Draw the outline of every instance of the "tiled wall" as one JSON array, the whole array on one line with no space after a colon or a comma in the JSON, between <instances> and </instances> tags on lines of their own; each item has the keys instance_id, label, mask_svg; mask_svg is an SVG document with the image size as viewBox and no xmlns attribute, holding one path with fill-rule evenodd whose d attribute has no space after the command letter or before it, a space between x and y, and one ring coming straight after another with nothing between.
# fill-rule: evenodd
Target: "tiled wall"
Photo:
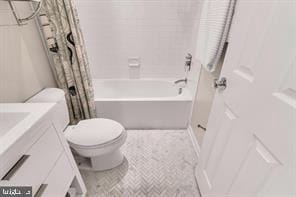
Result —
<instances>
[{"instance_id":1,"label":"tiled wall","mask_svg":"<svg viewBox=\"0 0 296 197\"><path fill-rule=\"evenodd\" d=\"M42 44L38 29L34 21L30 21L24 26L15 26L16 22L8 5L8 1L0 1L0 102L22 102L42 89L46 87L54 87L55 83L45 51ZM26 2L21 3L19 2L15 3L18 14L22 16L28 16L31 12L30 4Z\"/></svg>"},{"instance_id":2,"label":"tiled wall","mask_svg":"<svg viewBox=\"0 0 296 197\"><path fill-rule=\"evenodd\" d=\"M139 58L141 63L140 70L140 76L143 78L156 78L160 77L169 78L179 78L184 76L184 59L187 52L194 53L193 49L196 27L199 22L199 12L201 4L201 0L76 0L77 6L89 56L93 78L130 78L130 71L128 65L128 58Z\"/></svg>"}]
</instances>

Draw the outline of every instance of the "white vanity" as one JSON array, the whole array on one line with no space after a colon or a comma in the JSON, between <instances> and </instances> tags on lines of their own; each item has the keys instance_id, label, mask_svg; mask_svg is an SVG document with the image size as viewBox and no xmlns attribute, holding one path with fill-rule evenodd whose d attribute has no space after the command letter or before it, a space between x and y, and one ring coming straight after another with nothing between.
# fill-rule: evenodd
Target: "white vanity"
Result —
<instances>
[{"instance_id":1,"label":"white vanity","mask_svg":"<svg viewBox=\"0 0 296 197\"><path fill-rule=\"evenodd\" d=\"M0 186L32 186L33 196L52 197L64 197L71 186L76 193L74 196L85 196L86 189L67 142L62 131L69 121L58 118L59 114L54 103L20 103L16 104L0 104Z\"/></svg>"}]
</instances>

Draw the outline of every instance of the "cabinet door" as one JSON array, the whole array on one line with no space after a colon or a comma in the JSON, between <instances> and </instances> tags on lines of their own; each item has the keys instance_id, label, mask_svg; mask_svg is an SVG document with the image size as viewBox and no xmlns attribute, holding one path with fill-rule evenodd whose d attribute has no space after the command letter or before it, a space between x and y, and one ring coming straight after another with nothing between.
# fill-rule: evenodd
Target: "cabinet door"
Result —
<instances>
[{"instance_id":1,"label":"cabinet door","mask_svg":"<svg viewBox=\"0 0 296 197\"><path fill-rule=\"evenodd\" d=\"M44 182L47 186L42 196L45 197L61 196L65 196L65 195L69 188L73 180L75 175L73 170L66 155L63 153L59 159L57 163L47 178Z\"/></svg>"}]
</instances>

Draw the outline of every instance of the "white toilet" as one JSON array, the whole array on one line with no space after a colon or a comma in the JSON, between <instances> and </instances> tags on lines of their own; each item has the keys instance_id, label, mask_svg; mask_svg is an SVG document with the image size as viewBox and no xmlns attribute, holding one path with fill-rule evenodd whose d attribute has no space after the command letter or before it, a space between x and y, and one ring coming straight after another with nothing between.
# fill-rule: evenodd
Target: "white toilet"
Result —
<instances>
[{"instance_id":1,"label":"white toilet","mask_svg":"<svg viewBox=\"0 0 296 197\"><path fill-rule=\"evenodd\" d=\"M120 148L124 143L126 139L127 134L123 126L117 122L109 119L92 119L80 121L77 125L68 127L65 132L65 135L70 145L79 155L90 158L91 169L96 170L105 170L113 168L121 164L124 158L123 154L120 152Z\"/></svg>"},{"instance_id":2,"label":"white toilet","mask_svg":"<svg viewBox=\"0 0 296 197\"><path fill-rule=\"evenodd\" d=\"M121 124L113 120L100 118L84 120L73 126L68 126L69 122L69 118L64 93L61 89L53 88L46 88L26 102L37 102L35 103L45 102L56 103L53 120L61 127L66 129L64 133L71 147L81 156L85 158L86 163L77 166L83 169L87 169L97 171L111 169L119 165L123 162L124 157L119 148L125 143L127 137L127 133Z\"/></svg>"}]
</instances>

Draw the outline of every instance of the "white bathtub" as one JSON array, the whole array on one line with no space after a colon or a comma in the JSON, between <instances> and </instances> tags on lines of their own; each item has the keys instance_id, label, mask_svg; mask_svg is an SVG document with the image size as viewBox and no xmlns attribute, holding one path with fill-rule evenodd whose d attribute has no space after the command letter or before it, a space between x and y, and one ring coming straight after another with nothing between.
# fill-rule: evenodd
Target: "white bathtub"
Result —
<instances>
[{"instance_id":1,"label":"white bathtub","mask_svg":"<svg viewBox=\"0 0 296 197\"><path fill-rule=\"evenodd\" d=\"M187 128L191 108L192 96L187 88L183 88L182 93L179 95L178 87L174 85L173 81L165 80L142 80L144 79L138 80L133 79L129 80L102 80L94 79L95 99L97 116L100 117L109 118L117 121L123 124L127 129L172 129Z\"/></svg>"}]
</instances>

